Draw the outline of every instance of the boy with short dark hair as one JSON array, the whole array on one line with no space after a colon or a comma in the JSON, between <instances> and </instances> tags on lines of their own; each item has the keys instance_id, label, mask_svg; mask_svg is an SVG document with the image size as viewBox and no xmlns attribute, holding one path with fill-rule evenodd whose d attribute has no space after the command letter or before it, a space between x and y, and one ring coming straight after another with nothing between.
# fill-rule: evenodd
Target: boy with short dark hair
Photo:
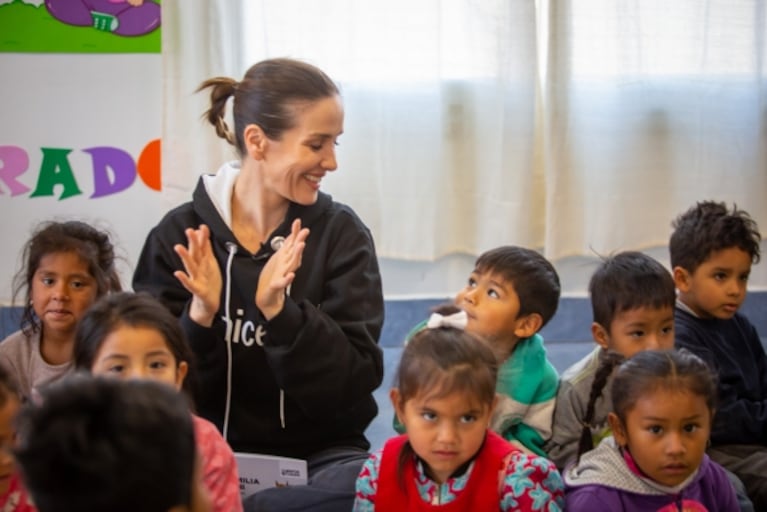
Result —
<instances>
[{"instance_id":1,"label":"boy with short dark hair","mask_svg":"<svg viewBox=\"0 0 767 512\"><path fill-rule=\"evenodd\" d=\"M738 312L746 296L746 286L752 265L759 262L761 237L755 222L745 211L714 201L701 201L675 219L669 245L671 265L678 294L675 316L676 346L686 348L704 359L719 376L718 408L712 427L710 457L737 475L744 484L756 510L767 510L767 357L756 330L746 317Z\"/></svg>"},{"instance_id":2,"label":"boy with short dark hair","mask_svg":"<svg viewBox=\"0 0 767 512\"><path fill-rule=\"evenodd\" d=\"M47 387L40 405L32 404L23 409L20 418L19 445L15 452L24 482L39 512L104 512L210 512L210 502L202 482L200 465L197 456L193 425L188 405L171 387L154 381L109 379L74 376Z\"/></svg>"},{"instance_id":3,"label":"boy with short dark hair","mask_svg":"<svg viewBox=\"0 0 767 512\"><path fill-rule=\"evenodd\" d=\"M674 314L675 290L672 275L662 264L646 254L635 251L623 251L605 258L592 275L589 284L589 290L593 316L591 330L593 339L597 345L593 351L567 369L562 375L556 401L553 424L553 435L546 445L547 454L561 470L576 460L580 453L590 450L611 433L607 418L612 409L610 393L613 370L622 360L642 351L671 349L674 345Z\"/></svg>"},{"instance_id":4,"label":"boy with short dark hair","mask_svg":"<svg viewBox=\"0 0 767 512\"><path fill-rule=\"evenodd\" d=\"M493 430L527 452L545 456L543 445L551 434L551 425L558 382L557 371L547 358L542 336L538 333L554 315L557 309L561 290L558 274L552 264L538 252L518 246L502 246L485 252L479 256L465 288L458 292L453 303L437 309L430 319L417 325L408 337L423 328L436 326L446 321L461 327L488 343L495 353L500 364L497 386L499 400L491 424Z\"/></svg>"}]
</instances>

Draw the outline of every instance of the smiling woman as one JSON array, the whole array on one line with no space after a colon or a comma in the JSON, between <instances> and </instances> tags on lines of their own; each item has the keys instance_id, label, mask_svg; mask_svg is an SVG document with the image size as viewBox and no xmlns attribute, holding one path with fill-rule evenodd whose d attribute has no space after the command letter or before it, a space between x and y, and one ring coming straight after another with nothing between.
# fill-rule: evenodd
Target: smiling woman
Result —
<instances>
[{"instance_id":1,"label":"smiling woman","mask_svg":"<svg viewBox=\"0 0 767 512\"><path fill-rule=\"evenodd\" d=\"M323 178L337 167L335 145L343 130L344 112L338 89L330 78L314 66L291 59L268 59L252 66L241 81L221 76L204 81L198 90L210 89L211 104L205 115L220 136L236 147L240 160L224 164L216 174L201 176L191 201L171 211L149 234L134 275L133 288L150 292L178 316L196 354L202 391L196 401L201 415L216 424L234 450L308 459L309 485L260 491L245 503L246 510L325 510L350 509L354 498L354 481L370 446L363 433L378 411L372 393L380 384L383 374L382 354L377 344L383 321L383 298L375 249L369 230L352 210L319 190ZM232 98L234 131L223 120L228 99Z\"/></svg>"}]
</instances>

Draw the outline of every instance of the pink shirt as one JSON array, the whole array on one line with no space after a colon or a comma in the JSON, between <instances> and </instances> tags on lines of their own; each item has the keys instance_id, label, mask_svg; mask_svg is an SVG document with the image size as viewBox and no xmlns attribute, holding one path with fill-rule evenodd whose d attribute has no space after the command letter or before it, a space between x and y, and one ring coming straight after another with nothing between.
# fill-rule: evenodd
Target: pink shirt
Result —
<instances>
[{"instance_id":1,"label":"pink shirt","mask_svg":"<svg viewBox=\"0 0 767 512\"><path fill-rule=\"evenodd\" d=\"M203 481L209 492L214 512L243 512L236 461L231 448L214 425L210 422L193 414L196 440L203 466Z\"/></svg>"}]
</instances>

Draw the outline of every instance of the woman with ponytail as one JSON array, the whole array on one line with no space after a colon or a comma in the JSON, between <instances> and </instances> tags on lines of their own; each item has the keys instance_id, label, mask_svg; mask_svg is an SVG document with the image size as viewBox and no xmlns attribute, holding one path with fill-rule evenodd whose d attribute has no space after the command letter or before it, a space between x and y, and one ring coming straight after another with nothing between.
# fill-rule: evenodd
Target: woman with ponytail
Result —
<instances>
[{"instance_id":1,"label":"woman with ponytail","mask_svg":"<svg viewBox=\"0 0 767 512\"><path fill-rule=\"evenodd\" d=\"M178 316L197 358L201 392L196 398L199 414L215 424L235 451L306 459L309 485L266 489L245 501L245 510L325 510L352 509L355 479L368 454L369 443L363 433L378 411L372 393L381 384L383 373L382 353L377 344L383 321L383 300L380 275L372 235L353 210L319 191L322 179L337 168L336 146L343 129L344 111L338 88L322 70L298 60L280 58L261 61L250 68L240 82L223 76L204 81L198 90L210 90L210 107L204 116L220 136L236 147L239 159L225 164L214 174L201 176L191 201L169 212L149 234L133 277L133 290L150 292ZM231 99L234 126L232 130L223 119Z\"/></svg>"}]
</instances>

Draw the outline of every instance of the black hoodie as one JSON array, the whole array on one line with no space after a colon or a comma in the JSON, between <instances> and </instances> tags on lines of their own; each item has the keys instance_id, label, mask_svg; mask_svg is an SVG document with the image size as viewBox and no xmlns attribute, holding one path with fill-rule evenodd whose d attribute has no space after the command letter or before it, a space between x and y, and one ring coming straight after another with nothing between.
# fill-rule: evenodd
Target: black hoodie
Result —
<instances>
[{"instance_id":1,"label":"black hoodie","mask_svg":"<svg viewBox=\"0 0 767 512\"><path fill-rule=\"evenodd\" d=\"M215 205L230 200L231 187L224 197L211 200L203 176L194 191L193 200L170 211L148 235L133 277L134 291L147 291L162 301L180 320L195 354L200 387L196 402L199 414L216 424L235 451L274 454L303 458L328 447L353 446L370 449L363 432L378 412L372 393L381 383L383 375L382 353L377 344L383 322L384 312L380 275L371 233L353 211L322 192L313 206L290 205L285 219L255 255L239 244ZM187 245L184 229L205 224L210 228L212 247L221 269L223 285L220 309L211 328L202 327L188 318L188 305L191 297L172 273L184 267L172 248L176 244ZM255 291L261 270L274 251L271 241L280 236L287 237L295 218L310 230L303 256L282 311L268 323L255 306Z\"/></svg>"}]
</instances>

